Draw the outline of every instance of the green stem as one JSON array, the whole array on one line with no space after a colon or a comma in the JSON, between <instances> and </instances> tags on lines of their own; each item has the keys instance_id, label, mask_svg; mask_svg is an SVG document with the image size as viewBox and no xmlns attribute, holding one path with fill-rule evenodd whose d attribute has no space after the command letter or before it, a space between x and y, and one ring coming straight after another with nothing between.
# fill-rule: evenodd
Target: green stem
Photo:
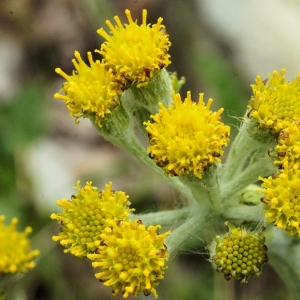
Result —
<instances>
[{"instance_id":1,"label":"green stem","mask_svg":"<svg viewBox=\"0 0 300 300\"><path fill-rule=\"evenodd\" d=\"M216 214L220 214L221 213L222 205L222 201L220 185L219 181L221 173L223 170L223 166L220 164L216 163L208 169L205 173L205 176L203 177L203 181L207 188L208 197L211 204L211 205L216 213Z\"/></svg>"},{"instance_id":2,"label":"green stem","mask_svg":"<svg viewBox=\"0 0 300 300\"><path fill-rule=\"evenodd\" d=\"M215 164L208 169L205 173L202 179L196 178L198 177L192 176L184 177L180 178L181 182L186 186L188 186L193 196L194 201L195 201L201 205L205 203L214 210L217 215L220 211L221 207L221 200L219 184L219 177L221 169L221 165Z\"/></svg>"},{"instance_id":3,"label":"green stem","mask_svg":"<svg viewBox=\"0 0 300 300\"><path fill-rule=\"evenodd\" d=\"M184 207L179 209L166 211L156 212L146 214L134 215L131 216L132 220L137 218L141 220L146 226L158 224L162 226L175 225L179 222L179 223L185 220L191 213L191 208L189 207Z\"/></svg>"},{"instance_id":4,"label":"green stem","mask_svg":"<svg viewBox=\"0 0 300 300\"><path fill-rule=\"evenodd\" d=\"M247 205L227 206L224 207L224 211L222 215L225 220L228 221L232 221L233 223L245 221L262 221L264 220L263 213L263 206L261 202L260 204L252 206Z\"/></svg>"},{"instance_id":5,"label":"green stem","mask_svg":"<svg viewBox=\"0 0 300 300\"><path fill-rule=\"evenodd\" d=\"M190 216L190 218L186 220L183 224L178 227L167 237L166 241L166 245L169 253L169 257L171 258L175 255L182 244L189 238L194 236L201 230L209 225L213 220L214 213L207 208L208 207L198 205L193 211L193 215Z\"/></svg>"},{"instance_id":6,"label":"green stem","mask_svg":"<svg viewBox=\"0 0 300 300\"><path fill-rule=\"evenodd\" d=\"M130 139L128 138L122 142L122 148L130 153L137 158L148 167L154 171L159 174L170 184L183 194L189 201L193 198L190 191L179 179L180 178L174 177L166 176L161 168L157 167L153 160L148 157L146 150L142 145L135 135L131 135Z\"/></svg>"},{"instance_id":7,"label":"green stem","mask_svg":"<svg viewBox=\"0 0 300 300\"><path fill-rule=\"evenodd\" d=\"M203 181L198 178L194 176L189 176L185 177L180 177L180 182L181 182L183 186L188 187L191 192L193 201L196 203L206 203L210 205L211 205L209 197L207 188L204 184Z\"/></svg>"},{"instance_id":8,"label":"green stem","mask_svg":"<svg viewBox=\"0 0 300 300\"><path fill-rule=\"evenodd\" d=\"M247 161L250 161L252 156L255 156L259 153L264 153L275 145L275 139L271 135L268 130L260 130L257 123L245 117L242 125L237 136L236 137L231 146L226 163L222 179L225 183L230 181L234 182L239 176L245 167Z\"/></svg>"},{"instance_id":9,"label":"green stem","mask_svg":"<svg viewBox=\"0 0 300 300\"><path fill-rule=\"evenodd\" d=\"M223 203L227 203L231 201L232 196L233 196L240 191L252 183L257 181L259 176L263 177L268 176L275 172L276 168L269 157L265 157L256 160L254 163L248 165L248 167L232 180L228 181L221 181L221 192Z\"/></svg>"}]
</instances>

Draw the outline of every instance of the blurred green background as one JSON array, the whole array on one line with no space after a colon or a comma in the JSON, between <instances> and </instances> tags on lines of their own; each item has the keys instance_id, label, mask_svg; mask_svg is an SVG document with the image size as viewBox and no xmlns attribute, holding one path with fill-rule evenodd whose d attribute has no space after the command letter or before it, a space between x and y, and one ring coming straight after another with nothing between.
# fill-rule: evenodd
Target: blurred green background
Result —
<instances>
[{"instance_id":1,"label":"blurred green background","mask_svg":"<svg viewBox=\"0 0 300 300\"><path fill-rule=\"evenodd\" d=\"M105 20L117 15L125 22L124 9L130 9L134 18L140 21L142 8L148 9L148 22L155 23L158 17L162 16L172 43L170 52L172 61L168 71L176 71L179 77L184 76L188 80L180 92L183 98L190 89L194 100L198 100L198 93L205 92L205 99L214 98L213 110L224 106L223 121L232 127L232 140L236 133L239 120L244 114L256 73L266 77L268 72L285 67L291 69L291 76L295 76L300 67L294 62L300 46L288 32L299 29L299 22L292 22L300 7L296 1L272 1L272 9L256 0L242 4L238 1L211 1L191 0L187 1L173 0L110 0L1 0L0 6L0 213L7 216L7 224L14 215L20 219L18 227L21 231L27 226L33 226L32 247L41 251L36 267L24 276L14 277L7 283L7 298L21 300L59 300L122 299L121 295L112 297L110 288L105 287L94 278L94 271L89 262L81 262L71 255L63 254L63 248L57 243L52 242L51 237L59 231L59 225L49 219L50 214L59 210L54 203L58 199L71 197L73 187L79 178L83 184L88 179L102 190L107 182L112 181L114 190L122 190L129 194L137 213L169 209L181 206L184 200L160 178L124 152L114 147L98 135L86 119L76 126L61 100L53 100L53 94L61 88L62 80L53 70L59 66L69 75L73 68L71 60L76 49L86 58L85 53L98 48L103 39L95 33L100 26L106 29ZM165 278L158 287L159 299L169 300L198 299L252 299L288 299L286 288L271 267L265 266L262 277L250 279L249 285L242 286L232 281L227 283L221 275L215 272L207 260L204 237L191 237L189 247L180 250L177 256L171 260ZM285 34L278 29L286 25ZM273 22L275 18L281 22L277 25ZM284 40L284 51L280 51ZM214 233L208 233L210 239Z\"/></svg>"}]
</instances>

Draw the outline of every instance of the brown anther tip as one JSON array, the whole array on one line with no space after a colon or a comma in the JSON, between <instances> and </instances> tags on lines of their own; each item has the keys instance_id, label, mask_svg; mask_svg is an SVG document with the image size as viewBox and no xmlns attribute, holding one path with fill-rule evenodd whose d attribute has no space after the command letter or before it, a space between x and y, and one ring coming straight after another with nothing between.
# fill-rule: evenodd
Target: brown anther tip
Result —
<instances>
[{"instance_id":1,"label":"brown anther tip","mask_svg":"<svg viewBox=\"0 0 300 300\"><path fill-rule=\"evenodd\" d=\"M160 69L163 69L165 66L165 64L161 62L158 63Z\"/></svg>"},{"instance_id":2,"label":"brown anther tip","mask_svg":"<svg viewBox=\"0 0 300 300\"><path fill-rule=\"evenodd\" d=\"M232 275L230 274L226 274L228 275L224 275L225 280L229 281L232 277Z\"/></svg>"},{"instance_id":3,"label":"brown anther tip","mask_svg":"<svg viewBox=\"0 0 300 300\"><path fill-rule=\"evenodd\" d=\"M251 114L254 109L250 109L247 113L247 117L250 118L251 116Z\"/></svg>"},{"instance_id":4,"label":"brown anther tip","mask_svg":"<svg viewBox=\"0 0 300 300\"><path fill-rule=\"evenodd\" d=\"M276 154L280 157L285 157L286 156L286 152L279 152Z\"/></svg>"},{"instance_id":5,"label":"brown anther tip","mask_svg":"<svg viewBox=\"0 0 300 300\"><path fill-rule=\"evenodd\" d=\"M149 68L144 66L143 69L147 77L149 78L151 74L150 71L150 69Z\"/></svg>"},{"instance_id":6,"label":"brown anther tip","mask_svg":"<svg viewBox=\"0 0 300 300\"><path fill-rule=\"evenodd\" d=\"M263 203L267 204L266 197L264 196L260 198L260 201Z\"/></svg>"}]
</instances>

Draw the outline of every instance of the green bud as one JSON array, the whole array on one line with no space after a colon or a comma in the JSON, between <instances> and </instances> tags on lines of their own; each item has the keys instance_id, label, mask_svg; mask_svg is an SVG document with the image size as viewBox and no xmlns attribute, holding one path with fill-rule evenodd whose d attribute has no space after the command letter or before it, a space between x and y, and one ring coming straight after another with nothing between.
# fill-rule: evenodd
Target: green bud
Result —
<instances>
[{"instance_id":1,"label":"green bud","mask_svg":"<svg viewBox=\"0 0 300 300\"><path fill-rule=\"evenodd\" d=\"M211 262L219 273L223 273L226 280L233 278L244 284L248 282L248 278L254 275L259 277L262 273L262 267L268 260L267 251L267 247L264 243L264 237L262 236L262 232L258 233L249 231L244 228L237 227L227 222L226 225L230 231L222 236L216 236L212 244L208 247L210 251Z\"/></svg>"}]
</instances>

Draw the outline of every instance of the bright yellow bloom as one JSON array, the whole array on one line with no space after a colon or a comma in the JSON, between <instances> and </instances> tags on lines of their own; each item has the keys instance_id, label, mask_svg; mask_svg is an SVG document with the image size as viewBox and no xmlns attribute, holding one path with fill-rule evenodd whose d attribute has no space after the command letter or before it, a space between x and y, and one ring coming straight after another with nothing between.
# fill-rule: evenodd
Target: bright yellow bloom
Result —
<instances>
[{"instance_id":1,"label":"bright yellow bloom","mask_svg":"<svg viewBox=\"0 0 300 300\"><path fill-rule=\"evenodd\" d=\"M260 276L262 273L262 266L268 261L267 248L264 244L264 238L261 233L257 233L248 231L244 228L238 228L231 228L231 230L223 236L217 236L215 239L216 244L213 253L212 259L215 263L217 271L224 274L224 279L229 280L232 278L238 280L242 283L247 283L248 278L253 275Z\"/></svg>"},{"instance_id":2,"label":"bright yellow bloom","mask_svg":"<svg viewBox=\"0 0 300 300\"><path fill-rule=\"evenodd\" d=\"M267 178L259 178L263 182L261 186L264 189L257 192L266 195L262 198L262 202L266 204L265 215L269 221L278 227L286 230L290 236L300 236L300 229L299 225L300 221L300 170L293 170L286 167L276 174Z\"/></svg>"},{"instance_id":3,"label":"bright yellow bloom","mask_svg":"<svg viewBox=\"0 0 300 300\"><path fill-rule=\"evenodd\" d=\"M205 170L215 162L221 162L220 158L223 154L222 146L226 146L229 140L230 127L225 125L219 120L220 116L224 109L220 108L217 112L213 112L209 109L213 101L210 97L206 106L203 100L204 94L200 94L198 103L192 102L190 92L188 92L187 97L183 103L179 94L173 94L174 103L166 108L159 102L160 109L157 114L151 116L152 120L144 123L149 134L149 146L147 150L151 158L153 158L157 165L163 169L166 175L177 176L186 176L192 174L201 179Z\"/></svg>"},{"instance_id":4,"label":"bright yellow bloom","mask_svg":"<svg viewBox=\"0 0 300 300\"><path fill-rule=\"evenodd\" d=\"M39 254L38 250L30 251L30 242L27 237L32 231L31 227L27 227L23 232L17 232L16 226L18 222L18 218L13 218L10 225L6 226L4 225L5 217L6 216L0 215L0 276L6 274L10 274L23 273L30 269L35 267L35 263L33 261Z\"/></svg>"},{"instance_id":5,"label":"bright yellow bloom","mask_svg":"<svg viewBox=\"0 0 300 300\"><path fill-rule=\"evenodd\" d=\"M259 75L256 79L256 84L251 85L253 91L253 95L250 100L248 107L251 112L251 116L261 124L261 126L265 126L276 129L274 131L278 131L294 120L298 120L300 116L300 73L295 79L290 82L286 82L284 77L285 71L283 68L280 73L275 70L271 76L269 73L269 78L263 81Z\"/></svg>"},{"instance_id":6,"label":"bright yellow bloom","mask_svg":"<svg viewBox=\"0 0 300 300\"><path fill-rule=\"evenodd\" d=\"M119 84L114 81L114 77L111 70L107 71L105 65L100 62L99 60L93 61L92 55L89 51L88 54L89 66L83 61L78 51L75 51L75 57L72 61L76 70L71 76L68 75L59 68L55 69L56 72L67 80L60 91L53 96L57 99L62 99L70 112L70 116L75 118L76 123L79 123L78 119L82 117L93 118L98 126L102 127L101 122L106 116L112 113L113 109L119 105L119 100L118 96L123 92Z\"/></svg>"},{"instance_id":7,"label":"bright yellow bloom","mask_svg":"<svg viewBox=\"0 0 300 300\"><path fill-rule=\"evenodd\" d=\"M299 169L300 155L300 124L297 122L293 122L288 124L286 128L280 131L277 140L277 144L275 148L276 152L277 152L278 158L274 163L280 166L288 166L293 169Z\"/></svg>"},{"instance_id":8,"label":"bright yellow bloom","mask_svg":"<svg viewBox=\"0 0 300 300\"><path fill-rule=\"evenodd\" d=\"M92 253L96 250L101 234L105 228L110 226L111 221L118 221L126 219L133 209L129 209L130 202L128 201L128 197L123 191L112 191L111 188L112 183L107 184L105 190L99 192L98 188L92 186L92 182L87 182L83 188L80 188L80 180L75 188L80 192L72 195L71 200L63 199L56 202L62 209L61 214L51 214L51 218L59 221L62 225L61 231L57 236L53 236L53 241L60 241L60 244L66 248L63 252L67 253L69 252L81 259L86 258L87 253Z\"/></svg>"},{"instance_id":9,"label":"bright yellow bloom","mask_svg":"<svg viewBox=\"0 0 300 300\"><path fill-rule=\"evenodd\" d=\"M96 261L91 264L95 267L100 267L100 272L95 275L100 281L104 282L104 285L109 286L113 289L113 295L122 294L125 299L130 293L137 297L141 292L148 296L151 292L157 299L157 294L155 288L164 277L164 272L167 267L165 264L168 256L164 243L166 237L170 232L159 234L156 232L160 225L146 227L140 221L136 220L128 222L121 222L117 225L113 223L113 229L107 229L101 236L103 243L99 245L99 249L96 254L91 254L87 257Z\"/></svg>"},{"instance_id":10,"label":"bright yellow bloom","mask_svg":"<svg viewBox=\"0 0 300 300\"><path fill-rule=\"evenodd\" d=\"M125 85L133 83L139 87L146 86L149 80L157 71L170 64L168 50L171 44L165 31L165 27L162 23L163 19L159 18L156 24L153 25L147 24L147 10L144 9L142 15L142 24L138 26L137 21L133 21L130 11L126 8L125 12L129 24L122 24L118 16L115 16L114 19L117 25L113 26L111 22L107 19L106 23L111 31L110 36L102 27L96 32L106 40L101 46L101 49L97 51L103 55L105 65L112 70L115 75L117 80Z\"/></svg>"}]
</instances>

